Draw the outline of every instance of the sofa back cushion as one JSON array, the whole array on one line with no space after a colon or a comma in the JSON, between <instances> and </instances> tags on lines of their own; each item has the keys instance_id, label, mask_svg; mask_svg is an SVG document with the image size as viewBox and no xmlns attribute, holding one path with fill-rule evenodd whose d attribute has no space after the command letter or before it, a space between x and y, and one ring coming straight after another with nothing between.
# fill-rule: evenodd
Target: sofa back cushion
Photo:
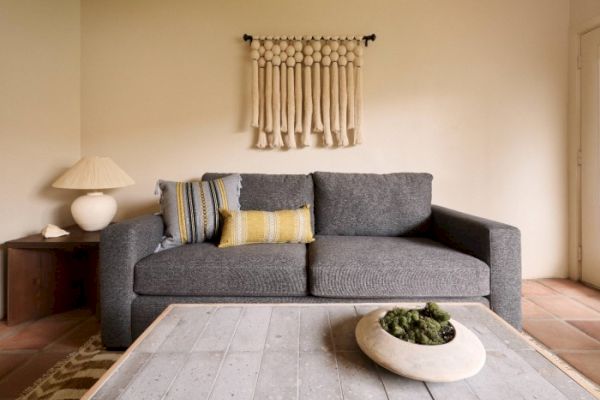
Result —
<instances>
[{"instance_id":1,"label":"sofa back cushion","mask_svg":"<svg viewBox=\"0 0 600 400\"><path fill-rule=\"evenodd\" d=\"M403 236L424 234L427 230L431 212L432 174L422 173L367 174L315 172L313 178L315 189L315 207L316 233L323 235L360 236Z\"/></svg>"},{"instance_id":2,"label":"sofa back cushion","mask_svg":"<svg viewBox=\"0 0 600 400\"><path fill-rule=\"evenodd\" d=\"M313 182L311 175L267 174L241 174L242 180L242 188L240 194L240 202L241 210L251 210L274 211L286 209L297 209L308 204L312 212L314 203ZM219 177L230 175L225 173L207 173L203 175L202 180L212 180Z\"/></svg>"}]
</instances>

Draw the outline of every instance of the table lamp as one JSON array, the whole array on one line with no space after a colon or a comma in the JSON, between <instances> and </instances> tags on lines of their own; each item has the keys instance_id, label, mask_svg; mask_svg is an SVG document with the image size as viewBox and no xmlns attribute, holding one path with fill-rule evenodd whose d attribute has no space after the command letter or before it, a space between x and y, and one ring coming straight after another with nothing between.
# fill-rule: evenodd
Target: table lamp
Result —
<instances>
[{"instance_id":1,"label":"table lamp","mask_svg":"<svg viewBox=\"0 0 600 400\"><path fill-rule=\"evenodd\" d=\"M89 190L87 194L80 196L72 203L71 208L72 215L76 223L85 231L98 231L109 225L117 211L117 203L113 197L102 193L101 189L124 187L135 183L129 176L108 157L89 156L81 159L54 182L52 186L56 188L70 189Z\"/></svg>"}]
</instances>

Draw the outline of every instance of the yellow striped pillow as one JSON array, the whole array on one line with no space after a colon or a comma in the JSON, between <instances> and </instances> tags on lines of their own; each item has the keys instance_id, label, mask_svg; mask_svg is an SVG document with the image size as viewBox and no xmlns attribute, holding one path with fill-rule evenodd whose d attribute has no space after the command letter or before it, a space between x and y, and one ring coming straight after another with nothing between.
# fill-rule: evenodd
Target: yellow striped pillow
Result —
<instances>
[{"instance_id":1,"label":"yellow striped pillow","mask_svg":"<svg viewBox=\"0 0 600 400\"><path fill-rule=\"evenodd\" d=\"M263 211L247 211L219 210L224 220L219 248L248 244L263 243L310 243L314 240L311 223L310 205L306 205L296 210L283 210L271 212Z\"/></svg>"}]
</instances>

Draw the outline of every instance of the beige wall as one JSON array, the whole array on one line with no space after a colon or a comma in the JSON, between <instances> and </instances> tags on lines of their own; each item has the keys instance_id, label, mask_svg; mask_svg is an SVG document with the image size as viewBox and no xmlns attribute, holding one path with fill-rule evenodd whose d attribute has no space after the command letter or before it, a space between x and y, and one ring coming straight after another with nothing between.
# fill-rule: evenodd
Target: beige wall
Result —
<instances>
[{"instance_id":1,"label":"beige wall","mask_svg":"<svg viewBox=\"0 0 600 400\"><path fill-rule=\"evenodd\" d=\"M592 19L600 15L600 0L570 0L570 24L574 27Z\"/></svg>"},{"instance_id":2,"label":"beige wall","mask_svg":"<svg viewBox=\"0 0 600 400\"><path fill-rule=\"evenodd\" d=\"M567 272L567 138L566 133L569 0L463 0L443 1L389 0L376 2L319 0L278 2L273 0L204 2L194 0L160 1L82 0L82 153L112 156L137 182L136 186L116 191L122 217L157 209L153 189L156 178L185 179L199 177L204 171L303 172L318 170L375 172L398 171L427 171L434 174L434 202L516 225L522 230L524 277L565 276ZM243 33L283 34L376 32L378 40L366 50L364 146L332 150L319 148L291 151L260 151L252 149L253 138L249 126L249 79L248 46L239 39Z\"/></svg>"},{"instance_id":3,"label":"beige wall","mask_svg":"<svg viewBox=\"0 0 600 400\"><path fill-rule=\"evenodd\" d=\"M51 181L80 156L80 2L73 0L0 0L0 173L2 185L0 192L0 243L38 231L49 222L63 224L71 222L67 208L72 194L49 188ZM4 290L0 289L0 319L4 309ZM0 276L0 288L4 288L4 271Z\"/></svg>"}]
</instances>

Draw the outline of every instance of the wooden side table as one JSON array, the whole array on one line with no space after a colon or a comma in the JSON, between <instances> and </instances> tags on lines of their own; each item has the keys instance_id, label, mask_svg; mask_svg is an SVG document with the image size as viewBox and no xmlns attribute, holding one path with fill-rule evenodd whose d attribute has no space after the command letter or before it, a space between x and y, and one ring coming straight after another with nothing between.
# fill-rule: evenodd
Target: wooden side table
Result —
<instances>
[{"instance_id":1,"label":"wooden side table","mask_svg":"<svg viewBox=\"0 0 600 400\"><path fill-rule=\"evenodd\" d=\"M40 233L4 243L8 257L7 268L8 277L7 284L7 324L12 325L86 305L96 312L98 299L98 273L100 232L86 232L75 226L64 229L71 233L67 236L45 239Z\"/></svg>"}]
</instances>

